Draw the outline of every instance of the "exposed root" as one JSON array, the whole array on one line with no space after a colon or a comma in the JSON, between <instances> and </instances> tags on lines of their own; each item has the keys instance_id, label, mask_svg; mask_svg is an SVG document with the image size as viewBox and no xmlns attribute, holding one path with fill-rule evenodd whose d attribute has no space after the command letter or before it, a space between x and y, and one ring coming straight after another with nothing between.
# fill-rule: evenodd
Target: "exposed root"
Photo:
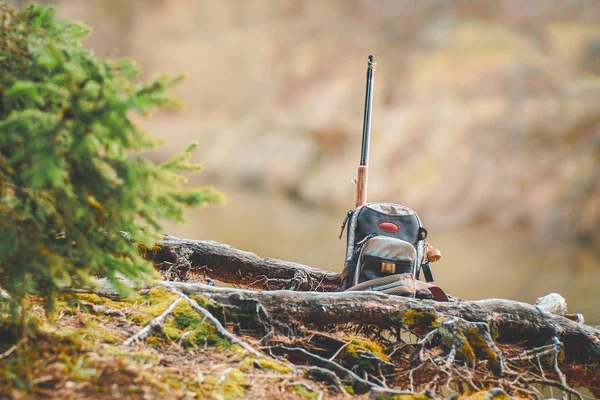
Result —
<instances>
[{"instance_id":1,"label":"exposed root","mask_svg":"<svg viewBox=\"0 0 600 400\"><path fill-rule=\"evenodd\" d=\"M559 368L562 361L595 369L600 360L599 353L594 350L600 339L600 332L591 327L578 324L525 304L503 300L492 300L454 304L416 301L412 299L368 293L336 293L260 292L213 287L198 284L162 282L165 287L177 287L189 293L201 293L234 315L243 310L245 320L237 320L236 324L247 330L252 326L243 322L255 319L259 312L248 316L248 310L259 310L264 323L271 327L268 336L261 343L270 342L274 353L284 355L293 362L298 363L298 359L335 372L342 380L351 381L359 393L376 388L383 389L387 386L405 388L412 392L429 388L438 393L446 389L460 393L478 392L492 386L501 386L510 394L540 397L534 382L551 381L571 390L571 385L585 385L585 380L568 368ZM324 334L330 327L347 332L358 331L389 348L396 373L390 378L379 369L386 365L372 356L354 352L354 358L347 358L348 342ZM400 328L411 331L417 340L411 343ZM277 338L277 332L292 338L291 345ZM544 360L540 368L532 369L531 361ZM589 346L590 351L581 353L580 347L574 348L575 343L579 346ZM368 371L357 365L366 361L370 366ZM337 366L326 362L331 360L338 360ZM546 337L551 344L540 344Z\"/></svg>"},{"instance_id":2,"label":"exposed root","mask_svg":"<svg viewBox=\"0 0 600 400\"><path fill-rule=\"evenodd\" d=\"M0 360L1 360L11 355L12 353L18 349L19 348L15 345L12 346L1 354L0 355Z\"/></svg>"},{"instance_id":3,"label":"exposed root","mask_svg":"<svg viewBox=\"0 0 600 400\"><path fill-rule=\"evenodd\" d=\"M174 294L176 294L187 301L193 309L202 315L215 329L218 334L233 343L238 345L251 354L258 358L268 357L256 350L251 346L226 330L220 322L207 310L201 306L194 300L185 294L175 289L171 289Z\"/></svg>"},{"instance_id":4,"label":"exposed root","mask_svg":"<svg viewBox=\"0 0 600 400\"><path fill-rule=\"evenodd\" d=\"M337 375L328 369L315 366L296 366L297 369L305 371L305 376L310 379L317 382L324 382L328 384L334 393L345 394L346 392L341 381Z\"/></svg>"},{"instance_id":5,"label":"exposed root","mask_svg":"<svg viewBox=\"0 0 600 400\"><path fill-rule=\"evenodd\" d=\"M558 382L546 379L524 378L519 378L519 381L528 384L537 384L539 385L555 387L565 392L575 396L580 400L584 400L583 396L578 392L565 384L558 383ZM567 398L566 394L561 397Z\"/></svg>"},{"instance_id":6,"label":"exposed root","mask_svg":"<svg viewBox=\"0 0 600 400\"><path fill-rule=\"evenodd\" d=\"M79 304L88 308L92 313L97 314L109 316L125 317L126 313L120 310L115 309L101 305L97 305L89 302L84 301L80 301Z\"/></svg>"},{"instance_id":7,"label":"exposed root","mask_svg":"<svg viewBox=\"0 0 600 400\"><path fill-rule=\"evenodd\" d=\"M295 347L277 346L270 349L274 354L280 355L284 355L289 359L297 359L299 358L313 365L331 370L342 379L352 384L357 393L363 393L367 392L372 388L379 386L360 377L353 372L333 361L324 358L309 352L303 348Z\"/></svg>"},{"instance_id":8,"label":"exposed root","mask_svg":"<svg viewBox=\"0 0 600 400\"><path fill-rule=\"evenodd\" d=\"M61 398L160 398L166 400L189 398L267 398L298 399L298 394L316 398L319 392L326 393L328 389L320 382L326 379L312 379L308 371L302 368L292 369L287 363L241 354L241 349L222 340L202 317L181 299L164 320L160 330L145 338L145 345L130 347L121 345L130 332L143 330L152 317L165 312L177 297L160 289L152 288L147 295L115 302L96 296L76 296L81 301L58 301L59 313L51 322L46 319L36 298L32 308L41 325L31 331L26 344L24 338L11 344L6 336L0 337L0 398L16 400L26 398L56 399ZM97 304L127 310L125 314L95 314L90 307L79 307L84 299ZM304 385L296 385L291 393L281 382L304 382ZM341 397L336 388L328 398L337 399ZM73 300L74 296L70 295L64 299ZM189 335L196 335L194 339L188 339ZM306 387L314 389L311 393Z\"/></svg>"},{"instance_id":9,"label":"exposed root","mask_svg":"<svg viewBox=\"0 0 600 400\"><path fill-rule=\"evenodd\" d=\"M509 395L544 398L538 386L559 388L565 395L573 395L577 386L584 386L593 391L598 380L594 374L600 364L600 329L576 323L544 309L523 303L495 299L470 302L442 303L365 292L339 293L280 291L254 291L212 286L196 283L162 281L155 284L183 298L212 325L220 336L240 346L257 358L273 359L231 332L240 332L253 337L266 353L284 357L296 366L289 367L296 374L301 372L314 381L326 381L332 394L347 390L355 393L410 394L428 389L436 393L450 392L464 394L483 391L492 387L502 388ZM197 293L211 301L209 310L190 297ZM295 282L288 281L288 285L307 285L301 273ZM102 284L102 292L112 295L114 291ZM360 338L346 337L360 332Z\"/></svg>"},{"instance_id":10,"label":"exposed root","mask_svg":"<svg viewBox=\"0 0 600 400\"><path fill-rule=\"evenodd\" d=\"M0 298L6 301L12 301L12 297L4 290L1 287L0 290Z\"/></svg>"},{"instance_id":11,"label":"exposed root","mask_svg":"<svg viewBox=\"0 0 600 400\"><path fill-rule=\"evenodd\" d=\"M292 381L294 382L289 382L285 383L285 386L301 386L308 390L310 392L316 393L317 395L317 400L322 400L323 398L323 392L312 387L304 382L300 381Z\"/></svg>"},{"instance_id":12,"label":"exposed root","mask_svg":"<svg viewBox=\"0 0 600 400\"><path fill-rule=\"evenodd\" d=\"M173 311L177 305L182 299L182 297L179 297L169 305L169 307L161 314L157 317L153 319L143 328L127 339L123 342L122 346L127 347L131 346L137 342L142 341L149 337L154 333L161 330L163 325L167 318Z\"/></svg>"}]
</instances>

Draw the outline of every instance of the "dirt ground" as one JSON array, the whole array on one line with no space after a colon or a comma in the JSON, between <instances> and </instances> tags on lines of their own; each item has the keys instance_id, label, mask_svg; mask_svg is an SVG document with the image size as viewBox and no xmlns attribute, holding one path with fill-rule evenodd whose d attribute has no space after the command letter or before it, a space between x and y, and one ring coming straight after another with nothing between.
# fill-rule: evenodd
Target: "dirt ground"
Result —
<instances>
[{"instance_id":1,"label":"dirt ground","mask_svg":"<svg viewBox=\"0 0 600 400\"><path fill-rule=\"evenodd\" d=\"M50 321L42 317L41 306L32 305L39 318L39 327L30 331L28 339L21 339L16 349L0 337L0 399L116 399L227 399L240 398L317 399L325 388L296 374L286 365L257 360L239 347L217 338L205 322L200 322L193 317L189 319L172 317L165 324L162 330L157 330L144 340L130 347L123 346L124 340L137 332L150 320L164 311L172 299L166 295L160 301L145 295L131 301L117 302L91 295L80 295L61 299L55 319ZM185 306L180 306L178 312L188 311ZM328 394L327 398L342 397Z\"/></svg>"}]
</instances>

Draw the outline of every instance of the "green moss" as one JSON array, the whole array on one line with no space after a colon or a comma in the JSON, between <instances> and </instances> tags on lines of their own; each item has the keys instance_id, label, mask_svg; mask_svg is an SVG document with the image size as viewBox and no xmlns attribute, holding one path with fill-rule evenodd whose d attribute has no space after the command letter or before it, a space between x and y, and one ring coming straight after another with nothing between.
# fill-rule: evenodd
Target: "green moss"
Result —
<instances>
[{"instance_id":1,"label":"green moss","mask_svg":"<svg viewBox=\"0 0 600 400\"><path fill-rule=\"evenodd\" d=\"M147 294L143 296L143 297L148 299L151 304L158 304L166 302L171 302L175 300L178 296L161 287L153 287L149 289Z\"/></svg>"},{"instance_id":2,"label":"green moss","mask_svg":"<svg viewBox=\"0 0 600 400\"><path fill-rule=\"evenodd\" d=\"M476 357L474 352L472 348L468 343L469 342L466 342L460 346L457 350L457 356L456 358L460 360L464 360L467 364L468 365L472 367L474 366L476 361Z\"/></svg>"},{"instance_id":3,"label":"green moss","mask_svg":"<svg viewBox=\"0 0 600 400\"><path fill-rule=\"evenodd\" d=\"M182 347L186 348L202 346L229 348L231 344L227 340L220 337L211 324L202 321L202 316L197 313L187 302L181 301L177 305L173 311L172 315L167 319L161 331L154 334L147 340L148 344L157 347L173 342L179 342ZM144 311L160 315L173 300L169 296L165 296L162 301L159 301L154 305L142 308ZM131 321L143 319L143 317L133 317L129 318Z\"/></svg>"},{"instance_id":4,"label":"green moss","mask_svg":"<svg viewBox=\"0 0 600 400\"><path fill-rule=\"evenodd\" d=\"M349 394L352 395L356 394L355 393L354 389L352 385L343 385L344 390Z\"/></svg>"},{"instance_id":5,"label":"green moss","mask_svg":"<svg viewBox=\"0 0 600 400\"><path fill-rule=\"evenodd\" d=\"M161 331L155 333L146 340L146 343L154 347L160 348L167 344L180 340L182 336L182 332L172 327L164 326Z\"/></svg>"},{"instance_id":6,"label":"green moss","mask_svg":"<svg viewBox=\"0 0 600 400\"><path fill-rule=\"evenodd\" d=\"M280 373L285 374L291 373L292 369L290 367L283 364L274 360L272 360L264 358L258 358L257 363L263 368L273 370Z\"/></svg>"},{"instance_id":7,"label":"green moss","mask_svg":"<svg viewBox=\"0 0 600 400\"><path fill-rule=\"evenodd\" d=\"M110 354L120 358L133 361L140 364L145 365L155 364L157 361L157 356L148 352L123 350L118 347L107 347L105 350L107 354Z\"/></svg>"},{"instance_id":8,"label":"green moss","mask_svg":"<svg viewBox=\"0 0 600 400\"><path fill-rule=\"evenodd\" d=\"M389 394L376 394L370 398L374 400L430 400L430 398L423 394L416 393L414 394L406 394L390 396Z\"/></svg>"},{"instance_id":9,"label":"green moss","mask_svg":"<svg viewBox=\"0 0 600 400\"><path fill-rule=\"evenodd\" d=\"M101 372L92 366L83 356L79 356L77 359L73 360L65 357L64 361L67 368L67 373L70 379L77 381L87 381L100 377Z\"/></svg>"},{"instance_id":10,"label":"green moss","mask_svg":"<svg viewBox=\"0 0 600 400\"><path fill-rule=\"evenodd\" d=\"M357 336L347 336L342 339L352 343L345 348L346 353L356 353L356 350L364 350L372 352L380 358L386 361L389 361L389 357L385 354L384 349L382 345L376 342L363 337Z\"/></svg>"},{"instance_id":11,"label":"green moss","mask_svg":"<svg viewBox=\"0 0 600 400\"><path fill-rule=\"evenodd\" d=\"M26 391L30 394L34 393L37 385L31 379L42 374L47 375L47 367L50 362L53 366L52 373L70 375L71 379L81 380L86 376L97 376L85 359L80 356L76 358L82 351L80 344L67 338L52 335L44 330L30 332L27 347L19 343L17 350L3 358L0 364L0 398L10 387L22 391Z\"/></svg>"},{"instance_id":12,"label":"green moss","mask_svg":"<svg viewBox=\"0 0 600 400\"><path fill-rule=\"evenodd\" d=\"M164 346L165 340L164 342L164 337L162 337L158 335L154 335L146 339L146 344L153 347L158 348L162 347L163 344Z\"/></svg>"},{"instance_id":13,"label":"green moss","mask_svg":"<svg viewBox=\"0 0 600 400\"><path fill-rule=\"evenodd\" d=\"M113 344L122 341L122 338L117 335L103 326L99 318L95 316L85 314L85 318L80 319L84 325L75 328L65 327L56 330L55 334L60 337L67 338L73 342L81 345L85 347L90 344L100 342Z\"/></svg>"},{"instance_id":14,"label":"green moss","mask_svg":"<svg viewBox=\"0 0 600 400\"><path fill-rule=\"evenodd\" d=\"M202 318L198 312L193 309L187 302L180 302L176 307L173 313L173 324L176 328L181 330L194 329L198 328L202 322Z\"/></svg>"},{"instance_id":15,"label":"green moss","mask_svg":"<svg viewBox=\"0 0 600 400\"><path fill-rule=\"evenodd\" d=\"M200 306L205 307L212 302L206 297L198 294L191 294L189 297L193 300L197 302Z\"/></svg>"},{"instance_id":16,"label":"green moss","mask_svg":"<svg viewBox=\"0 0 600 400\"><path fill-rule=\"evenodd\" d=\"M233 368L228 371L224 371L220 374L207 376L199 389L201 393L200 398L208 397L213 398L235 399L244 397L246 389L246 374L237 368Z\"/></svg>"},{"instance_id":17,"label":"green moss","mask_svg":"<svg viewBox=\"0 0 600 400\"><path fill-rule=\"evenodd\" d=\"M98 305L104 303L103 299L98 295L96 294L79 293L72 296L69 296L68 299L80 300L81 301L86 301L90 303Z\"/></svg>"},{"instance_id":18,"label":"green moss","mask_svg":"<svg viewBox=\"0 0 600 400\"><path fill-rule=\"evenodd\" d=\"M148 294L130 300L126 305L131 308L134 308L136 312L127 316L128 320L134 323L142 326L147 324L154 318L161 314L179 297L161 288L151 288ZM178 306L182 303L181 301Z\"/></svg>"},{"instance_id":19,"label":"green moss","mask_svg":"<svg viewBox=\"0 0 600 400\"><path fill-rule=\"evenodd\" d=\"M456 334L450 332L446 335L450 336L446 340L447 342L451 341L453 346L455 345L456 339L455 335L459 335L459 345L456 351L456 359L465 361L471 367L475 366L476 360L476 356L474 351L472 347L460 328L457 328Z\"/></svg>"},{"instance_id":20,"label":"green moss","mask_svg":"<svg viewBox=\"0 0 600 400\"><path fill-rule=\"evenodd\" d=\"M163 334L167 337L169 342L172 341L176 341L182 338L182 331L172 327L168 326L164 326L162 330Z\"/></svg>"},{"instance_id":21,"label":"green moss","mask_svg":"<svg viewBox=\"0 0 600 400\"><path fill-rule=\"evenodd\" d=\"M294 393L301 397L305 399L314 400L319 398L317 397L319 397L317 392L308 390L307 388L301 385L295 385L291 387Z\"/></svg>"},{"instance_id":22,"label":"green moss","mask_svg":"<svg viewBox=\"0 0 600 400\"><path fill-rule=\"evenodd\" d=\"M493 340L496 341L500 335L499 325L496 321L492 320L488 322L488 324L490 335Z\"/></svg>"},{"instance_id":23,"label":"green moss","mask_svg":"<svg viewBox=\"0 0 600 400\"><path fill-rule=\"evenodd\" d=\"M161 245L155 244L151 247L150 248L143 246L143 244L139 246L147 251L149 251L153 254L155 254L161 251L162 249Z\"/></svg>"},{"instance_id":24,"label":"green moss","mask_svg":"<svg viewBox=\"0 0 600 400\"><path fill-rule=\"evenodd\" d=\"M409 329L414 329L418 327L424 329L428 329L439 324L437 315L431 311L424 311L408 310L403 314L401 315L402 321L404 325Z\"/></svg>"},{"instance_id":25,"label":"green moss","mask_svg":"<svg viewBox=\"0 0 600 400\"><path fill-rule=\"evenodd\" d=\"M204 346L225 348L229 348L231 344L228 340L224 339L219 336L211 325L205 322L197 329L190 334L184 337L181 343L184 348L187 348L197 346Z\"/></svg>"},{"instance_id":26,"label":"green moss","mask_svg":"<svg viewBox=\"0 0 600 400\"><path fill-rule=\"evenodd\" d=\"M494 350L492 350L480 332L478 328L474 327L467 329L464 333L465 337L466 337L475 356L489 360L494 363L500 362L498 356Z\"/></svg>"},{"instance_id":27,"label":"green moss","mask_svg":"<svg viewBox=\"0 0 600 400\"><path fill-rule=\"evenodd\" d=\"M233 310L228 310L227 314L225 309L222 305L209 303L204 305L200 304L202 306L214 316L221 324L225 325L229 322L235 323L240 321L242 317L241 315Z\"/></svg>"},{"instance_id":28,"label":"green moss","mask_svg":"<svg viewBox=\"0 0 600 400\"><path fill-rule=\"evenodd\" d=\"M389 361L389 357L385 354L382 346L375 342L365 338L357 336L350 336L342 338L351 343L345 347L342 353L341 358L345 365L357 366L369 373L379 373L380 363L377 359L361 357L358 351L372 353L384 361Z\"/></svg>"},{"instance_id":29,"label":"green moss","mask_svg":"<svg viewBox=\"0 0 600 400\"><path fill-rule=\"evenodd\" d=\"M138 304L140 296L134 293L130 297L121 299L117 301L91 293L78 293L74 294L62 294L58 299L58 310L72 315L75 311L80 311L89 312L88 307L80 303L88 303L109 308L109 309L120 310L133 307Z\"/></svg>"},{"instance_id":30,"label":"green moss","mask_svg":"<svg viewBox=\"0 0 600 400\"><path fill-rule=\"evenodd\" d=\"M486 400L490 399L490 394L488 390L476 392L468 395L458 396L457 400ZM509 396L505 394L499 394L492 398L495 400L519 400L524 398L516 396Z\"/></svg>"},{"instance_id":31,"label":"green moss","mask_svg":"<svg viewBox=\"0 0 600 400\"><path fill-rule=\"evenodd\" d=\"M255 368L255 362L257 362L256 358L254 357L250 357L246 356L241 359L241 360L237 365L240 370L245 373L253 373L253 368Z\"/></svg>"},{"instance_id":32,"label":"green moss","mask_svg":"<svg viewBox=\"0 0 600 400\"><path fill-rule=\"evenodd\" d=\"M151 316L139 313L128 315L127 314L127 319L132 322L138 325L143 326L147 324L152 320Z\"/></svg>"},{"instance_id":33,"label":"green moss","mask_svg":"<svg viewBox=\"0 0 600 400\"><path fill-rule=\"evenodd\" d=\"M248 352L240 346L236 344L232 344L228 342L228 350L230 354L235 355L237 356L240 361L248 357Z\"/></svg>"},{"instance_id":34,"label":"green moss","mask_svg":"<svg viewBox=\"0 0 600 400\"><path fill-rule=\"evenodd\" d=\"M152 287L147 295L142 296L141 303L142 307L138 308L137 311L148 315L152 317L156 317L163 313L169 306L172 302L176 300L178 296L171 293L161 288Z\"/></svg>"}]
</instances>

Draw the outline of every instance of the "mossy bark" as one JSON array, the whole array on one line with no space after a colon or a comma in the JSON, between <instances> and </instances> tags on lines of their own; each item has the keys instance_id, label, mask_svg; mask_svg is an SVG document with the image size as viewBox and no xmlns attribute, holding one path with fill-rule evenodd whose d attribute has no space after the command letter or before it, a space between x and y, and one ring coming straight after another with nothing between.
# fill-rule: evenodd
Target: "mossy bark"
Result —
<instances>
[{"instance_id":1,"label":"mossy bark","mask_svg":"<svg viewBox=\"0 0 600 400\"><path fill-rule=\"evenodd\" d=\"M154 248L143 251L143 255L154 262L158 269L180 270L173 279L209 278L229 283L268 290L257 291L186 282L168 281L156 282L152 291L158 287L196 299L222 326L251 339L251 346L268 354L283 356L297 365L309 365L312 369L310 373L338 388L347 387L357 393L378 391L379 396L399 396L386 389L386 383L414 392L428 388L439 392L453 382L452 390L460 394L474 393L484 387L501 386L514 396L541 397L535 385L555 387L572 394L572 387L585 387L599 397L600 373L600 329L583 324L582 316L566 315L566 303L559 294L541 297L535 305L500 299L443 302L394 296L371 292L339 292L339 274L275 259L264 259L219 243L167 237ZM97 292L118 299L118 293L108 286L103 286ZM352 339L357 333L364 341Z\"/></svg>"},{"instance_id":2,"label":"mossy bark","mask_svg":"<svg viewBox=\"0 0 600 400\"><path fill-rule=\"evenodd\" d=\"M318 269L297 263L270 258L262 258L253 253L239 250L231 246L212 241L182 239L166 235L158 244L150 248L143 248L141 252L143 257L153 262L156 268L163 273L169 272L176 280L184 280L191 275L206 276L227 283L270 290L277 289L327 291L340 291L341 278L339 273Z\"/></svg>"}]
</instances>

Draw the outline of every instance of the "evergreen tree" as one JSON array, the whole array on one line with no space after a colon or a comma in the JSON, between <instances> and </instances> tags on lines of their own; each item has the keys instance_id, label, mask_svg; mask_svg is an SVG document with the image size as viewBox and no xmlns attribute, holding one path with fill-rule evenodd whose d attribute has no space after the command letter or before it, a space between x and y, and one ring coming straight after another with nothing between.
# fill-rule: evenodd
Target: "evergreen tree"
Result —
<instances>
[{"instance_id":1,"label":"evergreen tree","mask_svg":"<svg viewBox=\"0 0 600 400\"><path fill-rule=\"evenodd\" d=\"M141 71L132 60L100 60L80 41L91 29L79 23L55 19L53 6L29 5L18 11L5 4L0 4L0 287L12 297L14 306L18 306L28 293L44 296L49 311L58 292L67 286L89 284L91 275L106 276L118 285L116 277L120 274L139 282L154 276L152 266L138 255L137 243L151 244L159 236L161 219L183 221L183 208L221 201L222 195L211 188L183 189L185 180L177 171L199 170L200 166L188 163L194 144L168 162L157 164L138 152L157 146L157 141L129 119L132 112L146 114L155 107L174 107L179 102L166 91L182 78L162 75L147 83L137 84L132 81Z\"/></svg>"}]
</instances>

